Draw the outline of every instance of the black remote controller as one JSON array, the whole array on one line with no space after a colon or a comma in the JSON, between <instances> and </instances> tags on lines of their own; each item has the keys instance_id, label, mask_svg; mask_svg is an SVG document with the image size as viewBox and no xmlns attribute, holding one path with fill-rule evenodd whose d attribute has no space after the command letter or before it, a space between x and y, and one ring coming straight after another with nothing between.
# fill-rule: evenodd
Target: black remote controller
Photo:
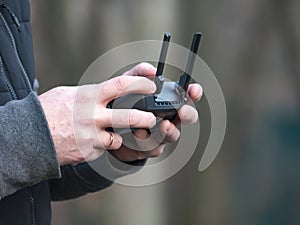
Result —
<instances>
[{"instance_id":1,"label":"black remote controller","mask_svg":"<svg viewBox=\"0 0 300 225\"><path fill-rule=\"evenodd\" d=\"M167 119L171 121L175 120L177 114L177 110L185 104L187 100L187 91L188 85L190 81L192 72L194 66L195 58L197 53L201 38L202 34L199 32L194 34L190 51L187 61L186 68L184 72L181 76L179 81L166 81L163 75L163 71L167 54L170 38L171 37L170 33L165 33L164 36L163 41L156 73L155 82L157 89L155 93L150 95L136 94L129 94L118 98L112 101L108 105L108 107L114 109L136 109L151 112L157 117L163 119ZM121 129L116 129L116 132L121 133L117 131ZM113 130L110 127L109 130Z\"/></svg>"}]
</instances>

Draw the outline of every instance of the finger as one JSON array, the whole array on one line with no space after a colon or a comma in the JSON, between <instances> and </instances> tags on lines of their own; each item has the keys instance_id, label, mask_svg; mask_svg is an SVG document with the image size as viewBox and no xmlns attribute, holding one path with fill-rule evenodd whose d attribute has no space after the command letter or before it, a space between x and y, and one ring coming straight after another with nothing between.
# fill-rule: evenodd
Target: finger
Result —
<instances>
[{"instance_id":1,"label":"finger","mask_svg":"<svg viewBox=\"0 0 300 225\"><path fill-rule=\"evenodd\" d=\"M160 129L161 131L163 136L165 137L163 142L166 143L172 143L177 141L178 140L180 136L180 132L175 125L168 120L164 120L160 125Z\"/></svg>"},{"instance_id":2,"label":"finger","mask_svg":"<svg viewBox=\"0 0 300 225\"><path fill-rule=\"evenodd\" d=\"M146 158L141 152L141 154L137 151L129 148L123 145L122 145L120 149L112 151L110 151L111 156L112 155L119 160L125 162L129 162L139 160L145 159Z\"/></svg>"},{"instance_id":3,"label":"finger","mask_svg":"<svg viewBox=\"0 0 300 225\"><path fill-rule=\"evenodd\" d=\"M156 88L154 82L144 77L132 76L121 76L114 78L100 84L100 91L98 97L99 98L105 103L107 103L112 100L123 95L129 94L131 93L150 94L155 92Z\"/></svg>"},{"instance_id":4,"label":"finger","mask_svg":"<svg viewBox=\"0 0 300 225\"><path fill-rule=\"evenodd\" d=\"M101 108L98 112L96 110L96 117L95 121L97 126L102 127L124 128L130 128L128 127L137 128L152 128L156 123L156 117L150 112L145 112L140 110L132 109L105 109Z\"/></svg>"},{"instance_id":5,"label":"finger","mask_svg":"<svg viewBox=\"0 0 300 225\"><path fill-rule=\"evenodd\" d=\"M134 137L136 144L135 146L130 146L130 147L135 149L135 150L144 152L146 151L150 151L157 148L159 145L163 143L164 137L159 129L155 128L155 129L151 131L151 133L144 129L139 129L134 131Z\"/></svg>"},{"instance_id":6,"label":"finger","mask_svg":"<svg viewBox=\"0 0 300 225\"><path fill-rule=\"evenodd\" d=\"M161 144L163 145L159 145L156 149L149 151L140 153L142 152L139 152L139 154L143 154L142 157L148 158L152 158L161 156L163 153L165 146L165 144Z\"/></svg>"},{"instance_id":7,"label":"finger","mask_svg":"<svg viewBox=\"0 0 300 225\"><path fill-rule=\"evenodd\" d=\"M152 65L148 63L144 62L142 62L123 74L123 75L136 76L141 76L146 77L153 80L155 77L156 72L156 68Z\"/></svg>"},{"instance_id":8,"label":"finger","mask_svg":"<svg viewBox=\"0 0 300 225\"><path fill-rule=\"evenodd\" d=\"M101 149L109 149L111 150L118 149L121 147L122 143L122 138L119 134L102 130L99 134L97 139L93 145L94 148Z\"/></svg>"},{"instance_id":9,"label":"finger","mask_svg":"<svg viewBox=\"0 0 300 225\"><path fill-rule=\"evenodd\" d=\"M161 145L167 143L171 143L175 142L179 139L180 135L180 131L177 129L175 125L168 120L163 120L159 126L159 129L155 129L151 131L151 135L144 129L139 129L134 132L135 139L138 147L134 150L144 151L142 152L149 151L150 151L157 148Z\"/></svg>"},{"instance_id":10,"label":"finger","mask_svg":"<svg viewBox=\"0 0 300 225\"><path fill-rule=\"evenodd\" d=\"M149 133L146 129L138 129L134 131L134 136L139 139L143 140L149 137L150 134Z\"/></svg>"},{"instance_id":11,"label":"finger","mask_svg":"<svg viewBox=\"0 0 300 225\"><path fill-rule=\"evenodd\" d=\"M120 160L124 162L128 162L138 160L144 160L142 159L157 157L163 154L164 149L165 145L161 145L154 149L150 151L145 152L143 151L137 151L129 148L123 145L122 146L119 150L114 151L110 151L111 154L119 160Z\"/></svg>"},{"instance_id":12,"label":"finger","mask_svg":"<svg viewBox=\"0 0 300 225\"><path fill-rule=\"evenodd\" d=\"M196 102L200 100L203 94L203 90L200 84L194 83L196 84L190 84L187 91L190 98L193 102Z\"/></svg>"},{"instance_id":13,"label":"finger","mask_svg":"<svg viewBox=\"0 0 300 225\"><path fill-rule=\"evenodd\" d=\"M183 105L178 111L178 116L182 124L195 124L197 122L198 118L198 114L197 110L193 107L189 105Z\"/></svg>"}]
</instances>

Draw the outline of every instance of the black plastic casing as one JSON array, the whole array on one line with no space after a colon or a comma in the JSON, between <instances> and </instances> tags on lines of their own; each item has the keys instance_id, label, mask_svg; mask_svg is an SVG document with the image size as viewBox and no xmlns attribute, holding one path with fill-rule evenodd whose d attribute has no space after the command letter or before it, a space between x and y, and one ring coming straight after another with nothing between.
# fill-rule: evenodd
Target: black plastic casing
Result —
<instances>
[{"instance_id":1,"label":"black plastic casing","mask_svg":"<svg viewBox=\"0 0 300 225\"><path fill-rule=\"evenodd\" d=\"M162 88L160 93L158 94L145 95L139 94L129 94L125 96L119 97L109 104L110 108L115 109L136 109L151 112L157 117L164 119L167 119L171 121L175 120L177 113L178 109L183 106L186 102L186 93L178 84L178 82L169 81L165 81Z\"/></svg>"}]
</instances>

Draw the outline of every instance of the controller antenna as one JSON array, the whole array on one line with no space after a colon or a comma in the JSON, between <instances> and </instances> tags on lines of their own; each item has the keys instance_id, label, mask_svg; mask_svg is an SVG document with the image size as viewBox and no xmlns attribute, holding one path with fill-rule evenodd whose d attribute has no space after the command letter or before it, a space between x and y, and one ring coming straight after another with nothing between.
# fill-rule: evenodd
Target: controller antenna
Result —
<instances>
[{"instance_id":1,"label":"controller antenna","mask_svg":"<svg viewBox=\"0 0 300 225\"><path fill-rule=\"evenodd\" d=\"M194 34L188 58L185 71L183 75L180 78L179 82L179 86L182 87L183 90L187 91L188 85L189 81L190 83L191 76L193 69L195 60L200 42L202 34L203 33L198 32Z\"/></svg>"},{"instance_id":2,"label":"controller antenna","mask_svg":"<svg viewBox=\"0 0 300 225\"><path fill-rule=\"evenodd\" d=\"M157 88L156 90L156 94L158 94L160 93L163 86L164 81L163 72L164 67L166 59L166 57L168 49L171 36L171 34L167 32L164 35L163 41L160 54L159 61L157 66L157 70L155 78L155 83Z\"/></svg>"}]
</instances>

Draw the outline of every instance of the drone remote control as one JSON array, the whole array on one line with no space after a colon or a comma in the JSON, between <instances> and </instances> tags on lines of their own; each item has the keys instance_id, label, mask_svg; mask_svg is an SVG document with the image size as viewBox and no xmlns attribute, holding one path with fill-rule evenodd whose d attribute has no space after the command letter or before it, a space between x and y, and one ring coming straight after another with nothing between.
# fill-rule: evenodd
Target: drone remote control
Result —
<instances>
[{"instance_id":1,"label":"drone remote control","mask_svg":"<svg viewBox=\"0 0 300 225\"><path fill-rule=\"evenodd\" d=\"M129 94L118 98L112 101L108 105L108 107L114 109L136 109L151 112L157 117L163 119L167 119L172 121L176 118L177 114L177 110L185 104L187 100L187 91L188 85L190 81L192 72L194 66L195 58L197 53L201 38L202 34L199 32L194 34L190 51L187 61L186 68L184 72L180 77L179 81L167 81L164 77L163 72L171 35L169 33L165 33L164 36L159 59L155 80L155 82L157 89L155 93L146 95L140 94Z\"/></svg>"}]
</instances>

